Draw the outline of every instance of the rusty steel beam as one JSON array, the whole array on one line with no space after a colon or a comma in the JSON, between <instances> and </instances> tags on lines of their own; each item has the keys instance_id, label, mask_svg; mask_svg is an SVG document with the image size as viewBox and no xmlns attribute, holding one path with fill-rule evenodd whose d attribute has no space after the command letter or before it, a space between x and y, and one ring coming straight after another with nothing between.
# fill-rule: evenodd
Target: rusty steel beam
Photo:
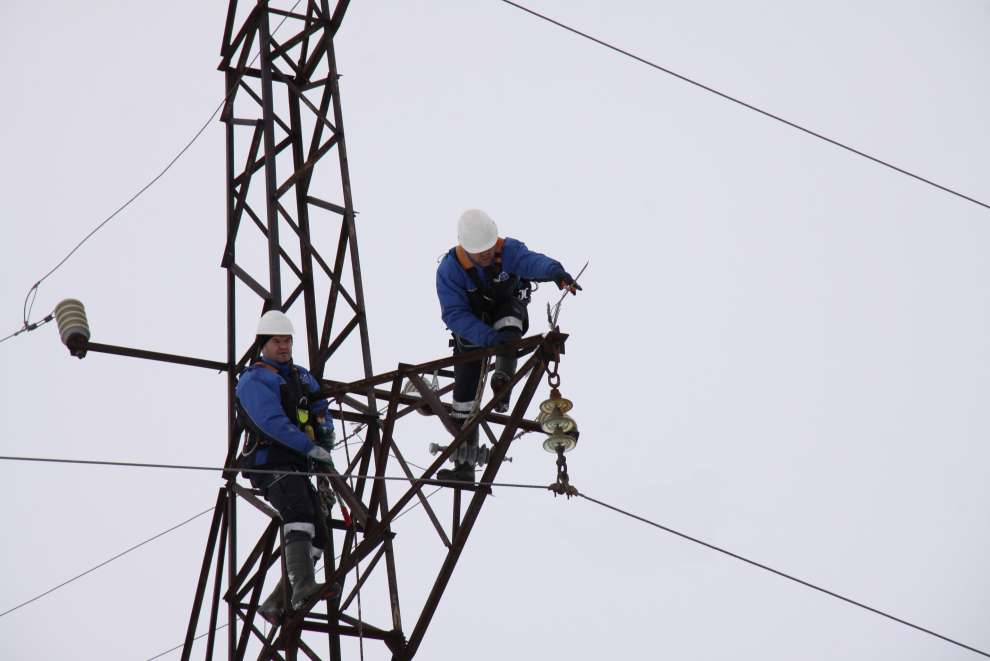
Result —
<instances>
[{"instance_id":1,"label":"rusty steel beam","mask_svg":"<svg viewBox=\"0 0 990 661\"><path fill-rule=\"evenodd\" d=\"M210 369L220 372L226 372L229 364L222 362L146 350L106 344L90 342L87 340L84 345L87 352L102 353L158 361Z\"/></svg>"},{"instance_id":2,"label":"rusty steel beam","mask_svg":"<svg viewBox=\"0 0 990 661\"><path fill-rule=\"evenodd\" d=\"M358 381L322 388L320 393L322 397L332 398L344 393L365 391L370 387L378 386L391 381L397 376L405 376L411 373L423 373L493 356L500 350L495 347L491 347L468 352L455 356L435 360L413 365L407 365L396 370L368 377ZM567 336L556 332L551 332L545 336L535 335L518 341L513 345L521 352L529 351L545 344L563 347L563 343Z\"/></svg>"},{"instance_id":3,"label":"rusty steel beam","mask_svg":"<svg viewBox=\"0 0 990 661\"><path fill-rule=\"evenodd\" d=\"M449 581L469 535L479 515L488 493L485 489L477 489L458 527L457 533L421 614L404 648L392 658L396 661L407 661L415 655ZM494 449L482 477L481 482L491 482L495 479L510 445L516 428L514 423L521 419L534 394L538 383L544 372L542 364L532 370L513 410L510 422L503 430L502 435Z\"/></svg>"},{"instance_id":4,"label":"rusty steel beam","mask_svg":"<svg viewBox=\"0 0 990 661\"><path fill-rule=\"evenodd\" d=\"M226 495L226 491L222 489L219 491L201 568L200 576L195 593L184 645L187 651L190 647L195 635L206 587L210 573L211 562L216 544L224 511L223 506ZM182 661L188 661L188 653L184 651Z\"/></svg>"},{"instance_id":5,"label":"rusty steel beam","mask_svg":"<svg viewBox=\"0 0 990 661\"><path fill-rule=\"evenodd\" d=\"M454 365L492 358L495 348L442 358L376 375L373 369L334 40L349 1L306 0L304 12L271 7L268 0L256 0L241 7L237 0L230 0L223 28L220 69L224 74L225 103L220 118L226 134L226 233L221 264L227 275L227 354L224 362L89 342L92 351L211 369L225 374L228 400L227 480L220 492L195 596L182 657L188 660L210 577L214 580L206 658L212 658L217 619L225 599L229 621L227 658L244 659L252 642L261 644L260 658L320 658L303 632L325 633L330 660L342 661L341 636L382 642L394 659L411 659L419 647L491 488L453 487L454 518L449 536L421 489L428 484L442 484L432 476L480 424L491 439L490 423L503 426L482 480L493 480L517 431L541 431L538 423L525 417L548 361L562 354L566 336L558 332L522 339L514 345L521 357L533 351L507 387L525 382L510 416L496 413L494 395L460 428L451 421L450 404L440 401L453 385L433 391L422 377L437 372L450 379ZM297 354L308 357L310 370L321 383L321 396L338 400L337 420L365 425L364 438L343 473L330 468L327 478L354 519L349 526L339 517L330 519L324 574L328 585L305 606L263 634L256 611L266 579L283 565L278 514L253 491L240 485L234 465L242 433L236 419L234 391L238 374L258 356L256 346L238 347L234 313L250 309L254 315L271 308L300 313L305 325L297 335ZM416 498L443 542L441 566L425 603L415 609L415 626L407 643L402 624L392 522ZM454 438L425 469L414 473L395 438L402 417L415 410L427 411ZM361 622L342 611L377 583L369 577L387 573L387 593L380 586L371 598L391 608L392 630ZM351 382L323 380L329 358L350 346L360 357L361 372ZM245 558L238 557L239 510L270 521ZM266 247L263 268L238 261L238 246L249 232ZM332 596L334 580L342 583L353 572L357 579L348 596ZM337 233L327 246L314 243L313 228ZM392 457L405 477L401 482L385 482ZM418 396L401 393L406 378L416 387ZM471 501L461 517L463 492L470 492ZM237 508L239 498L253 507ZM280 21L285 30L272 34Z\"/></svg>"}]
</instances>

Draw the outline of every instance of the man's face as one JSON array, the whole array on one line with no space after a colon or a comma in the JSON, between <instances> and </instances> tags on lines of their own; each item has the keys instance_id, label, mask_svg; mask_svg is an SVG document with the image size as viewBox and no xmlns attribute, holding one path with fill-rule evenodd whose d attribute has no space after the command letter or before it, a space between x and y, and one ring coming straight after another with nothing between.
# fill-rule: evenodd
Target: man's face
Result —
<instances>
[{"instance_id":1,"label":"man's face","mask_svg":"<svg viewBox=\"0 0 990 661\"><path fill-rule=\"evenodd\" d=\"M269 360L279 363L287 363L291 361L292 355L292 336L288 335L277 335L271 337L262 347L261 352L263 357Z\"/></svg>"},{"instance_id":2,"label":"man's face","mask_svg":"<svg viewBox=\"0 0 990 661\"><path fill-rule=\"evenodd\" d=\"M494 259L496 249L495 245L491 248L481 253L468 253L472 259L483 267L487 267L491 265Z\"/></svg>"}]
</instances>

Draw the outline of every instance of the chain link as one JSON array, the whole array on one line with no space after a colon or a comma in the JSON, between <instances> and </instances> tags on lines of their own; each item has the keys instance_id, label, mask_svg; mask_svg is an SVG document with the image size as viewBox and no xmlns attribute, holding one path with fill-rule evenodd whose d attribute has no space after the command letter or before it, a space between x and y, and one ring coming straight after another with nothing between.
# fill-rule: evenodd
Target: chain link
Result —
<instances>
[{"instance_id":1,"label":"chain link","mask_svg":"<svg viewBox=\"0 0 990 661\"><path fill-rule=\"evenodd\" d=\"M569 498L579 495L578 491L574 486L570 484L565 455L563 446L557 446L556 450L557 454L557 482L547 487L556 495L563 495Z\"/></svg>"},{"instance_id":2,"label":"chain link","mask_svg":"<svg viewBox=\"0 0 990 661\"><path fill-rule=\"evenodd\" d=\"M548 360L546 368L548 385L553 389L559 388L560 384L559 367L560 356L559 351L556 347L553 350L553 354L552 359Z\"/></svg>"}]
</instances>

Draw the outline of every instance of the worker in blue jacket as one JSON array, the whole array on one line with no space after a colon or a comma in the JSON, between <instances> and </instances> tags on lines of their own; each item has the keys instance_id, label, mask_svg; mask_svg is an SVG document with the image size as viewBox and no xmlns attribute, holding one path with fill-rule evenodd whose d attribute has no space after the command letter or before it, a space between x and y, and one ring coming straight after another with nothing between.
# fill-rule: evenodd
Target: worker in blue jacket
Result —
<instances>
[{"instance_id":1,"label":"worker in blue jacket","mask_svg":"<svg viewBox=\"0 0 990 661\"><path fill-rule=\"evenodd\" d=\"M496 223L483 210L471 209L463 213L458 222L458 244L442 258L436 274L436 284L442 319L453 333L454 356L483 347L503 346L521 338L528 329L527 307L531 293L530 282L552 282L574 294L581 288L558 261L528 249L525 244L514 238L499 238ZM477 402L481 368L480 360L456 365L452 417L461 424L471 416ZM438 471L437 478L473 482L478 436L476 426L463 451L456 454L455 469ZM490 386L497 392L511 380L516 368L515 350L506 349L497 355ZM495 407L502 413L508 410L509 402L507 394Z\"/></svg>"},{"instance_id":2,"label":"worker in blue jacket","mask_svg":"<svg viewBox=\"0 0 990 661\"><path fill-rule=\"evenodd\" d=\"M293 327L287 316L279 310L269 310L259 320L256 336L262 358L242 372L235 391L239 421L245 430L245 446L239 463L243 467L280 471L311 472L316 464L332 465L330 451L333 446L334 432L327 401L318 397L320 386L308 371L292 362ZM324 586L315 581L314 563L327 543L329 534L318 496L307 476L282 473L248 473L249 480L277 510L282 520L283 549L293 609L298 609ZM285 589L281 583L259 608L259 613L272 623L278 623L285 610Z\"/></svg>"}]
</instances>

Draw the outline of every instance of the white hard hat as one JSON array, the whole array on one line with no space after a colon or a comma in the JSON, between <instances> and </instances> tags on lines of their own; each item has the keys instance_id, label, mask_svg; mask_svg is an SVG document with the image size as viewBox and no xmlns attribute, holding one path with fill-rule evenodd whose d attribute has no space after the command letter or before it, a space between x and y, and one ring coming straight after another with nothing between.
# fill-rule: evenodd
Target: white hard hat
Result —
<instances>
[{"instance_id":1,"label":"white hard hat","mask_svg":"<svg viewBox=\"0 0 990 661\"><path fill-rule=\"evenodd\" d=\"M269 310L263 314L259 321L256 334L260 336L289 335L294 335L293 325L287 315L278 310Z\"/></svg>"},{"instance_id":2,"label":"white hard hat","mask_svg":"<svg viewBox=\"0 0 990 661\"><path fill-rule=\"evenodd\" d=\"M468 253L481 253L491 248L496 244L498 237L498 230L494 221L483 211L476 209L470 209L461 214L458 223L458 242Z\"/></svg>"}]
</instances>

